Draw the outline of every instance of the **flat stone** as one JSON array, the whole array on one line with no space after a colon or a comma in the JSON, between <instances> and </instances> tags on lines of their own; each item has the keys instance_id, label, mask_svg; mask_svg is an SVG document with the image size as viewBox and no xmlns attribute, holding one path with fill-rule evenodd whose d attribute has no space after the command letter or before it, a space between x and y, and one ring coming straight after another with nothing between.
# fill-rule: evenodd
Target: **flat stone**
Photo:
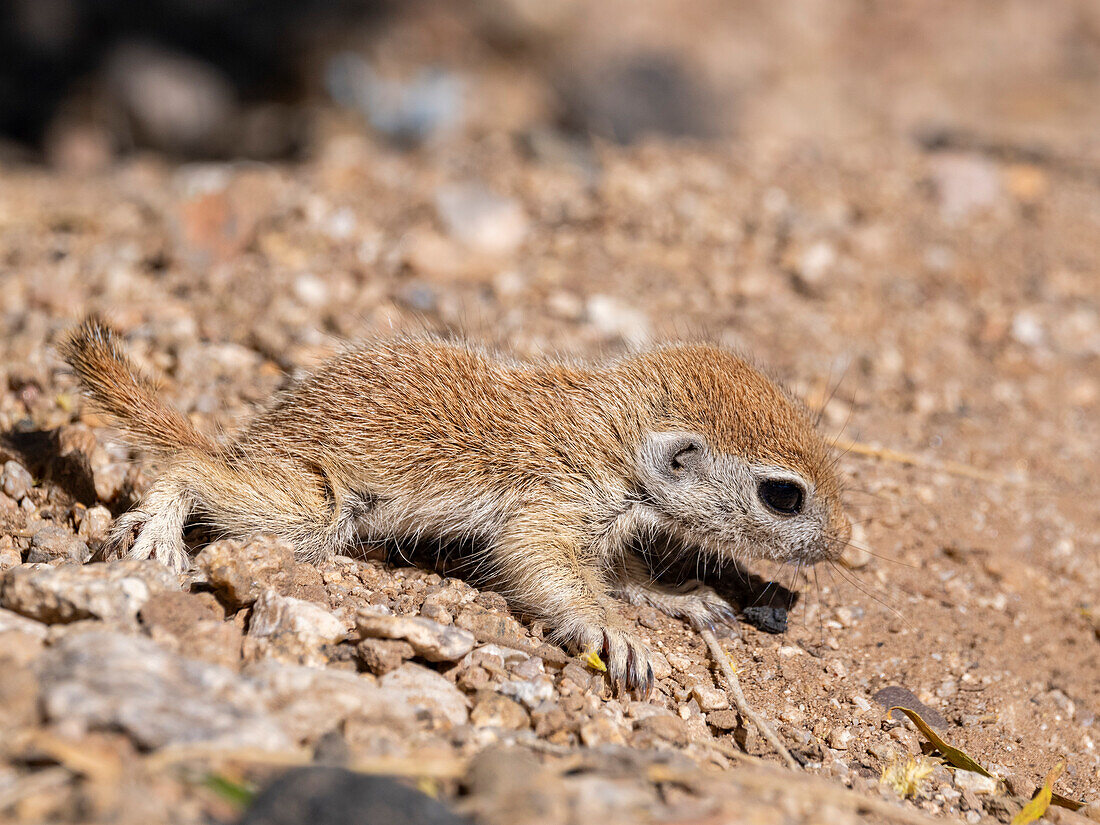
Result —
<instances>
[{"instance_id":1,"label":"flat stone","mask_svg":"<svg viewBox=\"0 0 1100 825\"><path fill-rule=\"evenodd\" d=\"M468 716L468 701L464 694L446 679L434 671L409 661L398 669L383 676L379 682L383 687L391 689L398 700L417 710L422 711L433 717L445 720L453 725L465 724Z\"/></svg>"},{"instance_id":2,"label":"flat stone","mask_svg":"<svg viewBox=\"0 0 1100 825\"><path fill-rule=\"evenodd\" d=\"M272 590L266 590L256 599L249 623L248 636L255 638L275 637L285 635L291 635L319 644L334 644L346 638L347 630L343 622L329 611L312 602L286 596L281 596Z\"/></svg>"},{"instance_id":3,"label":"flat stone","mask_svg":"<svg viewBox=\"0 0 1100 825\"><path fill-rule=\"evenodd\" d=\"M504 695L490 689L479 691L475 701L474 707L470 715L470 722L479 727L492 727L507 730L520 730L530 726L530 720L526 711L519 703Z\"/></svg>"},{"instance_id":4,"label":"flat stone","mask_svg":"<svg viewBox=\"0 0 1100 825\"><path fill-rule=\"evenodd\" d=\"M924 721L933 727L946 729L948 725L947 721L939 712L923 703L909 690L900 686L888 686L881 689L872 695L872 699L884 708L905 707L918 713ZM903 721L908 718L899 710L893 710L890 715L894 719Z\"/></svg>"},{"instance_id":5,"label":"flat stone","mask_svg":"<svg viewBox=\"0 0 1100 825\"><path fill-rule=\"evenodd\" d=\"M400 640L367 638L360 641L356 647L357 654L365 666L373 673L377 675L382 675L398 668L406 661L416 655L413 647L407 642Z\"/></svg>"},{"instance_id":6,"label":"flat stone","mask_svg":"<svg viewBox=\"0 0 1100 825\"><path fill-rule=\"evenodd\" d=\"M956 788L965 793L968 791L977 795L992 795L998 793L999 781L994 777L988 777L973 771L957 769L954 773L954 783Z\"/></svg>"},{"instance_id":7,"label":"flat stone","mask_svg":"<svg viewBox=\"0 0 1100 825\"><path fill-rule=\"evenodd\" d=\"M330 668L317 668L267 660L247 667L244 672L283 730L297 742L312 742L334 728L353 714L371 717L402 725L413 725L418 717L416 704L405 699L399 690L382 688L373 676Z\"/></svg>"},{"instance_id":8,"label":"flat stone","mask_svg":"<svg viewBox=\"0 0 1100 825\"><path fill-rule=\"evenodd\" d=\"M686 722L675 715L653 715L639 720L635 725L635 731L647 733L656 738L678 745L686 745L690 739Z\"/></svg>"},{"instance_id":9,"label":"flat stone","mask_svg":"<svg viewBox=\"0 0 1100 825\"><path fill-rule=\"evenodd\" d=\"M495 194L482 184L472 182L441 186L436 193L436 209L441 221L450 235L471 249L491 255L505 255L514 251L523 241L529 231L529 221L519 201Z\"/></svg>"},{"instance_id":10,"label":"flat stone","mask_svg":"<svg viewBox=\"0 0 1100 825\"><path fill-rule=\"evenodd\" d=\"M356 621L358 631L362 637L371 638L396 639L406 641L418 655L432 662L457 661L470 652L475 644L475 638L471 632L452 626L445 626L424 617L388 615L363 611L358 614Z\"/></svg>"},{"instance_id":11,"label":"flat stone","mask_svg":"<svg viewBox=\"0 0 1100 825\"><path fill-rule=\"evenodd\" d=\"M4 463L3 468L0 472L0 488L7 495L16 501L25 497L33 486L33 478L27 469L13 459Z\"/></svg>"},{"instance_id":12,"label":"flat stone","mask_svg":"<svg viewBox=\"0 0 1100 825\"><path fill-rule=\"evenodd\" d=\"M499 689L500 693L517 701L529 710L532 710L543 702L552 699L554 695L554 689L552 683L547 677L524 680L511 680L503 682Z\"/></svg>"},{"instance_id":13,"label":"flat stone","mask_svg":"<svg viewBox=\"0 0 1100 825\"><path fill-rule=\"evenodd\" d=\"M0 608L0 633L12 631L27 634L39 639L45 639L48 632L48 625L6 609Z\"/></svg>"},{"instance_id":14,"label":"flat stone","mask_svg":"<svg viewBox=\"0 0 1100 825\"><path fill-rule=\"evenodd\" d=\"M216 541L206 547L196 558L196 566L203 572L220 599L232 607L240 607L252 604L265 590L274 589L275 581L282 572L294 566L293 548L288 544L269 537L260 536L245 543L232 540Z\"/></svg>"},{"instance_id":15,"label":"flat stone","mask_svg":"<svg viewBox=\"0 0 1100 825\"><path fill-rule=\"evenodd\" d=\"M157 593L179 589L178 577L164 565L152 560L123 560L104 564L48 566L27 565L11 568L0 575L0 606L45 623L66 623L89 618L130 622L147 600Z\"/></svg>"},{"instance_id":16,"label":"flat stone","mask_svg":"<svg viewBox=\"0 0 1100 825\"><path fill-rule=\"evenodd\" d=\"M153 596L139 611L138 618L154 640L185 656L224 665L236 669L240 663L242 632L235 622L225 621L224 610L211 593L164 592Z\"/></svg>"},{"instance_id":17,"label":"flat stone","mask_svg":"<svg viewBox=\"0 0 1100 825\"><path fill-rule=\"evenodd\" d=\"M82 564L89 560L91 552L86 542L67 528L56 525L48 525L38 530L31 539L31 545L26 560L31 563L48 563L58 561L70 561Z\"/></svg>"},{"instance_id":18,"label":"flat stone","mask_svg":"<svg viewBox=\"0 0 1100 825\"><path fill-rule=\"evenodd\" d=\"M692 686L692 695L698 703L701 710L705 712L727 709L729 705L729 699L725 691L703 683L698 683Z\"/></svg>"},{"instance_id":19,"label":"flat stone","mask_svg":"<svg viewBox=\"0 0 1100 825\"><path fill-rule=\"evenodd\" d=\"M730 709L724 709L711 712L707 714L706 720L708 724L720 730L736 730L740 725L740 717L736 710Z\"/></svg>"},{"instance_id":20,"label":"flat stone","mask_svg":"<svg viewBox=\"0 0 1100 825\"><path fill-rule=\"evenodd\" d=\"M147 638L97 630L66 635L44 654L39 672L43 712L47 720L97 730L122 730L141 748L156 749L171 745L203 743L225 748L255 748L263 750L285 750L293 743L264 708L258 689L228 668L174 655Z\"/></svg>"}]
</instances>

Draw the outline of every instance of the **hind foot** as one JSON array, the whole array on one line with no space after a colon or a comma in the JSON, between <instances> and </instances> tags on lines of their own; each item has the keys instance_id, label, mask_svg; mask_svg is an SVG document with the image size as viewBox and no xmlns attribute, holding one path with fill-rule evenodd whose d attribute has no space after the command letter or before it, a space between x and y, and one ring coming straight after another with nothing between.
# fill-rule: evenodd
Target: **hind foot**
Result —
<instances>
[{"instance_id":1,"label":"hind foot","mask_svg":"<svg viewBox=\"0 0 1100 825\"><path fill-rule=\"evenodd\" d=\"M154 516L142 511L131 511L120 516L111 530L107 540L93 560L106 561L122 559L154 559L175 572L183 572L188 566L189 561L183 539L182 527L176 528L171 519L159 515Z\"/></svg>"},{"instance_id":2,"label":"hind foot","mask_svg":"<svg viewBox=\"0 0 1100 825\"><path fill-rule=\"evenodd\" d=\"M695 629L707 628L712 630L718 625L734 625L737 621L736 613L730 604L716 593L713 589L698 582L689 582L680 588L669 588L655 584L630 581L622 585L618 595L629 603L636 605L648 605L671 617L685 620Z\"/></svg>"}]
</instances>

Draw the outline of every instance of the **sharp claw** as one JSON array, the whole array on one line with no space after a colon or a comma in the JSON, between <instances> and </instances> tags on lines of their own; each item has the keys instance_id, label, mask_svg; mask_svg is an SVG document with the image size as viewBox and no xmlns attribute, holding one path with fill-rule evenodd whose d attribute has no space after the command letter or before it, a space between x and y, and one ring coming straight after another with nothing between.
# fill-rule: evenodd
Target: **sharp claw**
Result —
<instances>
[{"instance_id":1,"label":"sharp claw","mask_svg":"<svg viewBox=\"0 0 1100 825\"><path fill-rule=\"evenodd\" d=\"M654 687L655 681L653 670L651 665L647 665L646 685L645 694L643 698L647 700L652 693Z\"/></svg>"}]
</instances>

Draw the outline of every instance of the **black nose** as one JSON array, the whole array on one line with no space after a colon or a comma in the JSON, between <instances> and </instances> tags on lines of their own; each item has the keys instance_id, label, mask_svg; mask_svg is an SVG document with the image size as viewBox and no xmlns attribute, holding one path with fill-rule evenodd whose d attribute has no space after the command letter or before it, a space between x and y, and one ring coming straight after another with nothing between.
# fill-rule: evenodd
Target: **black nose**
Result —
<instances>
[{"instance_id":1,"label":"black nose","mask_svg":"<svg viewBox=\"0 0 1100 825\"><path fill-rule=\"evenodd\" d=\"M804 500L804 492L800 485L791 481L780 479L767 479L759 483L758 490L758 495L761 501L772 510L783 515L795 515L802 511Z\"/></svg>"}]
</instances>

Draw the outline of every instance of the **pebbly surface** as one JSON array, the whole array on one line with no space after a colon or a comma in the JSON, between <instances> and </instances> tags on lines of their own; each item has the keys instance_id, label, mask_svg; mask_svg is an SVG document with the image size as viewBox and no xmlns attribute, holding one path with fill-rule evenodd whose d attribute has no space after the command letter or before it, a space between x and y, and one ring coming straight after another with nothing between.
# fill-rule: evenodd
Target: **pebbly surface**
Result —
<instances>
[{"instance_id":1,"label":"pebbly surface","mask_svg":"<svg viewBox=\"0 0 1100 825\"><path fill-rule=\"evenodd\" d=\"M318 116L308 156L297 162L176 164L156 155L131 155L90 174L0 165L0 818L16 822L238 822L251 795L289 766L315 763L401 777L475 823L1008 821L1059 758L1068 760L1058 792L1090 802L1100 797L1100 503L1100 289L1100 167L1057 153L1080 133L1052 120L1054 155L918 142L886 130L809 145L799 140L702 143L644 139L629 147L516 138L497 122L408 152L332 111ZM614 694L601 675L455 569L372 549L316 567L294 561L292 549L262 537L240 543L191 532L194 569L178 577L153 562L88 563L116 516L156 477L155 463L133 452L81 400L52 347L87 310L109 316L168 398L205 430L229 430L296 376L353 338L423 330L461 333L518 354L608 355L669 338L705 337L750 351L821 411L824 431L859 442L842 454L857 537L841 565L798 571L759 565L713 582L740 607L790 607L786 632L770 634L744 623L722 639L750 699L807 767L791 775L733 709L701 641L683 624L643 608L626 608L656 652L657 687L649 702ZM1006 779L1000 784L933 764L906 801L881 776L921 757L921 736L886 707L907 692L943 736ZM1015 120L995 132L1011 144Z\"/></svg>"}]
</instances>

